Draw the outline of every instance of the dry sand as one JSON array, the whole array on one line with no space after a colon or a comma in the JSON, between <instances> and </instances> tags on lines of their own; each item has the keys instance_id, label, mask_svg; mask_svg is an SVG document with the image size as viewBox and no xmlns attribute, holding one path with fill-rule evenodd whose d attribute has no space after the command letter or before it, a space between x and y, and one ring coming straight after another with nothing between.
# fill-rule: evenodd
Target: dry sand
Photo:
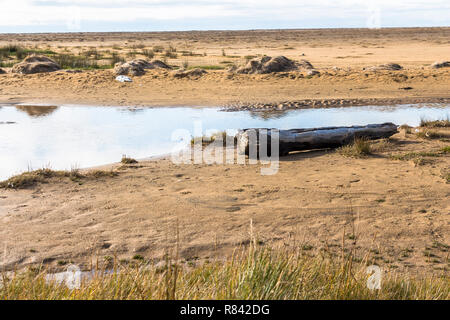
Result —
<instances>
[{"instance_id":1,"label":"dry sand","mask_svg":"<svg viewBox=\"0 0 450 320\"><path fill-rule=\"evenodd\" d=\"M449 60L450 28L408 28L375 30L359 29L344 29L261 31L136 33L112 33L0 35L0 45L15 43L25 46L52 50L57 52L78 54L93 47L100 52L113 51L126 57L142 49L133 49L133 45L152 49L156 46L176 48L178 57L166 60L170 65L182 66L185 61L191 66L220 66L225 68L231 64L244 65L246 56L267 55L271 56L282 55L295 60L306 59L320 72L320 76L298 78L299 73L268 75L230 75L224 70L214 71L208 70L208 74L198 79L175 79L164 72L150 71L143 77L134 77L134 82L123 84L115 81L112 70L97 70L74 73L59 72L24 76L8 74L0 75L0 102L79 103L109 105L143 105L147 106L180 105L218 106L238 103L277 103L281 101L336 98L347 99L373 98L382 99L403 99L407 102L449 98L450 68L431 69L430 65L436 61ZM368 71L362 69L391 62L401 64L405 69L398 71ZM194 56L184 56L182 51L192 53Z\"/></svg>"},{"instance_id":2,"label":"dry sand","mask_svg":"<svg viewBox=\"0 0 450 320\"><path fill-rule=\"evenodd\" d=\"M448 140L421 140L412 135L397 134L387 150L365 159L349 159L331 151L301 152L282 159L279 174L261 177L258 165L174 165L167 159L117 167L118 177L85 182L80 185L69 180L56 180L25 190L0 190L0 251L3 267L10 268L42 263L56 268L68 260L88 266L90 261L116 255L121 259L130 259L137 254L159 261L168 247L173 247L177 225L180 232L181 259L192 261L225 257L238 246L249 242L250 220L260 244L298 246L313 254L326 249L339 255L343 240L348 250L354 244L361 256L367 254L380 265L402 271L441 272L449 267L448 253L450 218L449 186L441 176L450 169L449 155L443 156L417 167L410 161L391 160L388 154L425 150L437 150L448 144ZM152 71L125 84L116 82L111 70L68 73L64 71L33 75L0 75L0 102L85 103L107 105L196 105L200 106L245 105L290 101L340 99L398 102L431 101L449 97L450 69L431 69L429 65L438 60L449 60L450 28L419 29L278 31L104 34L0 35L0 43L13 42L51 47L66 46L75 51L88 46L123 47L136 43L148 45L171 45L207 55L189 58L192 65L217 65L223 60L241 61L244 55L266 54L272 56L282 54L293 59L307 59L321 72L321 76L299 77L299 73L267 75L231 75L225 71L211 71L197 79L175 79L163 71ZM389 62L399 63L405 69L398 71L367 71L362 68ZM239 58L222 57L222 50L231 55ZM177 58L171 64L181 64L183 58Z\"/></svg>"}]
</instances>

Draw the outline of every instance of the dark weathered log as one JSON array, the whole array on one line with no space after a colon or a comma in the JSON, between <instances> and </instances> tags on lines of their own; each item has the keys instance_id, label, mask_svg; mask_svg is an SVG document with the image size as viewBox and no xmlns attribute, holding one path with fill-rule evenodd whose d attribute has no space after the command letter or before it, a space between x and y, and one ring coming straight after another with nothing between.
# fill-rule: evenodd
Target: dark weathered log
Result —
<instances>
[{"instance_id":1,"label":"dark weathered log","mask_svg":"<svg viewBox=\"0 0 450 320\"><path fill-rule=\"evenodd\" d=\"M328 148L335 148L353 142L355 138L365 138L371 140L390 137L397 132L397 126L392 123L385 123L381 124L372 124L364 126L336 127L328 127L304 129L279 130L279 156L286 155L292 151ZM272 134L276 129L269 129L257 128L255 129L246 129L238 131L237 140L237 147L240 154L249 154L250 150L260 150L260 139L266 138L268 154L271 154L271 140Z\"/></svg>"}]
</instances>

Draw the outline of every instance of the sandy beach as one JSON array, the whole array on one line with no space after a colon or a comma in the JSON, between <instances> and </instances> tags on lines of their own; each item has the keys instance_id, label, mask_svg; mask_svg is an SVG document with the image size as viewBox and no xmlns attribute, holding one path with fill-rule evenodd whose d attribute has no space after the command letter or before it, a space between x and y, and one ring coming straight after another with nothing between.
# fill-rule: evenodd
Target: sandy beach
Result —
<instances>
[{"instance_id":1,"label":"sandy beach","mask_svg":"<svg viewBox=\"0 0 450 320\"><path fill-rule=\"evenodd\" d=\"M116 175L73 182L67 178L54 178L26 189L0 189L0 254L5 253L1 267L9 270L42 263L50 268L59 269L70 261L88 268L112 255L124 261L132 261L137 254L156 262L161 261L168 249L172 250L179 229L180 258L184 262L198 263L230 256L237 247L248 245L251 232L263 246L300 246L309 253L318 254L325 249L336 255L352 246L358 252L390 270L422 274L447 272L449 267L450 222L449 153L441 153L449 144L450 129L439 127L440 137L429 139L401 131L386 142L375 143L373 155L362 158L348 158L333 150L317 150L295 153L281 159L279 172L272 176L261 176L259 165L175 165L167 158L130 164L113 164L104 170L114 170ZM168 64L180 67L185 63L195 67L206 66L207 73L199 77L176 78L168 70L149 70L129 83L117 83L112 69L74 72L61 71L26 75L8 73L0 75L0 103L85 104L115 106L188 106L231 107L235 110L284 109L315 107L441 102L448 104L450 99L450 68L431 69L433 62L449 60L450 27L437 28L284 30L273 31L47 34L0 34L0 45L11 43L53 51L77 53L92 47L99 51L114 50L126 56L132 46L153 48L159 46L176 48L177 57L166 59ZM246 56L285 56L294 60L307 59L320 74L310 76L303 71L252 75L231 73L226 69L232 64L245 65ZM398 71L369 69L387 63L396 63L404 67ZM415 157L398 160L394 156L416 153ZM420 152L438 152L439 156L420 156Z\"/></svg>"}]
</instances>

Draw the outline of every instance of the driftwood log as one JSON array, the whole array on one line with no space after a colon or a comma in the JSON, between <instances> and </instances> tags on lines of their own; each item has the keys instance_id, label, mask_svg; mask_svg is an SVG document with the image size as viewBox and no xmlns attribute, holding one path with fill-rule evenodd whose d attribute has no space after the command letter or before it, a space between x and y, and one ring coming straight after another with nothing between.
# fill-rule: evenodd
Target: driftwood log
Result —
<instances>
[{"instance_id":1,"label":"driftwood log","mask_svg":"<svg viewBox=\"0 0 450 320\"><path fill-rule=\"evenodd\" d=\"M336 127L327 127L303 129L282 130L261 128L240 130L237 135L237 147L240 154L253 154L254 150L260 150L260 141L266 141L267 145L267 155L270 156L271 152L271 137L277 130L279 134L279 155L283 156L292 151L296 151L339 147L351 143L357 138L365 138L371 140L390 137L397 132L397 126L392 123L384 123L382 124L372 124L364 126Z\"/></svg>"}]
</instances>

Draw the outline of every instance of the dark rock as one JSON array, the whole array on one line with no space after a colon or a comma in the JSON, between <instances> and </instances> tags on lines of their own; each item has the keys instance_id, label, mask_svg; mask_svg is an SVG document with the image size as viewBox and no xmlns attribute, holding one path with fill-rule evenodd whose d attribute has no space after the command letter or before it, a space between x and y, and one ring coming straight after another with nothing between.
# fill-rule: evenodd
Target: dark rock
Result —
<instances>
[{"instance_id":1,"label":"dark rock","mask_svg":"<svg viewBox=\"0 0 450 320\"><path fill-rule=\"evenodd\" d=\"M283 56L278 56L273 58L268 56L265 56L260 58L256 58L249 61L246 66L239 68L234 72L244 74L264 74L278 72L287 72L296 70L300 67L298 66L309 69L312 69L312 65L307 61L303 59L299 64Z\"/></svg>"},{"instance_id":2,"label":"dark rock","mask_svg":"<svg viewBox=\"0 0 450 320\"><path fill-rule=\"evenodd\" d=\"M431 65L431 68L437 69L446 67L450 67L450 61L439 61L441 62L436 62Z\"/></svg>"}]
</instances>

